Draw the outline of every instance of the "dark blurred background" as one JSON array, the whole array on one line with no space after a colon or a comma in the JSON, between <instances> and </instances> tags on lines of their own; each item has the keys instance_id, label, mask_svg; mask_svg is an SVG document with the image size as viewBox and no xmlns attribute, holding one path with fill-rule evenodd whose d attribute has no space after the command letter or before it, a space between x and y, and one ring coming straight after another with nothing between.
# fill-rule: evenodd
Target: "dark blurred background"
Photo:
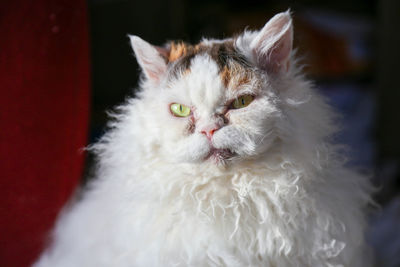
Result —
<instances>
[{"instance_id":1,"label":"dark blurred background","mask_svg":"<svg viewBox=\"0 0 400 267\"><path fill-rule=\"evenodd\" d=\"M382 206L382 210L371 215L371 230L368 237L377 254L377 266L400 266L400 207L399 192L400 126L398 101L400 97L399 75L400 21L400 1L396 0L304 0L300 1L270 0L252 0L248 1L230 0L213 1L209 0L172 0L168 1L156 0L137 1L123 0L89 0L92 71L92 106L90 136L90 142L95 142L104 131L107 118L105 111L123 102L126 97L134 95L139 73L139 69L128 41L127 34L135 34L154 44L161 45L168 40L178 39L194 43L204 37L224 38L240 32L247 27L251 29L259 29L275 14L289 9L293 12L295 33L295 45L306 66L305 70L308 76L316 82L316 86L343 115L343 130L337 139L350 147L350 163L373 173L373 181L380 189L374 198Z\"/></svg>"}]
</instances>

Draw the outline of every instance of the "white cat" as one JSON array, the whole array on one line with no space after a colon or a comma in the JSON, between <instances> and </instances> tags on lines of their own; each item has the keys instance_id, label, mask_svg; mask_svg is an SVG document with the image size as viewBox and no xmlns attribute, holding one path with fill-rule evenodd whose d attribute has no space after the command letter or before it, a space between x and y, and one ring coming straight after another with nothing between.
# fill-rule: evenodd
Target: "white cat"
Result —
<instances>
[{"instance_id":1,"label":"white cat","mask_svg":"<svg viewBox=\"0 0 400 267\"><path fill-rule=\"evenodd\" d=\"M286 12L275 15L260 31L247 31L235 38L220 40L205 39L195 46L183 43L170 43L164 47L153 46L136 36L130 36L132 46L144 74L138 95L121 107L107 134L91 148L98 156L97 176L79 201L64 210L55 228L53 241L34 267L168 266L334 266L365 267L370 265L363 236L366 223L363 210L370 200L370 185L367 179L347 167L339 155L340 146L333 144L330 139L336 131L333 112L302 75L293 57L292 46L293 30L290 14Z\"/></svg>"}]
</instances>

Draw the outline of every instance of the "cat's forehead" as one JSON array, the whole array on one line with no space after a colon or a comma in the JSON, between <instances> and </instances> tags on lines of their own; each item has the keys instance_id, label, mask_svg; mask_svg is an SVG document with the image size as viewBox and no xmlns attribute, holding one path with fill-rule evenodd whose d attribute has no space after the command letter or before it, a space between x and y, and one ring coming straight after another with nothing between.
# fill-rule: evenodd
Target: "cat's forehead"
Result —
<instances>
[{"instance_id":1,"label":"cat's forehead","mask_svg":"<svg viewBox=\"0 0 400 267\"><path fill-rule=\"evenodd\" d=\"M196 58L203 57L209 58L211 62L217 66L217 70L220 79L226 88L234 89L239 87L242 85L251 81L253 72L251 65L235 46L234 38L221 41L216 41L204 40L198 44L194 45L182 42L172 42L168 45L169 49L167 60L168 65L171 69L170 73L173 75L182 74L188 74L192 72L195 67L194 65L197 61Z\"/></svg>"},{"instance_id":2,"label":"cat's forehead","mask_svg":"<svg viewBox=\"0 0 400 267\"><path fill-rule=\"evenodd\" d=\"M210 56L217 64L221 69L225 66L228 60L235 60L244 64L246 62L236 50L233 39L229 39L224 41L214 41L204 40L196 45L192 45L187 43L181 42L170 42L169 47L168 62L178 62L182 65L186 64L185 63L189 64L184 67L190 67L190 62L191 59L197 56L206 54Z\"/></svg>"}]
</instances>

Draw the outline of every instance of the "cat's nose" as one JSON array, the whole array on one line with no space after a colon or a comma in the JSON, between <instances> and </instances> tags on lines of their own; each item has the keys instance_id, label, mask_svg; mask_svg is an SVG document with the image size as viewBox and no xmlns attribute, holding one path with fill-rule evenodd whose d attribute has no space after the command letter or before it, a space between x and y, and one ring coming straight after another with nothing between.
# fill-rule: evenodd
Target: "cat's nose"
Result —
<instances>
[{"instance_id":1,"label":"cat's nose","mask_svg":"<svg viewBox=\"0 0 400 267\"><path fill-rule=\"evenodd\" d=\"M201 133L205 135L206 135L206 136L210 141L212 137L216 130L217 131L220 127L218 125L214 125L210 127L206 127L201 130Z\"/></svg>"}]
</instances>

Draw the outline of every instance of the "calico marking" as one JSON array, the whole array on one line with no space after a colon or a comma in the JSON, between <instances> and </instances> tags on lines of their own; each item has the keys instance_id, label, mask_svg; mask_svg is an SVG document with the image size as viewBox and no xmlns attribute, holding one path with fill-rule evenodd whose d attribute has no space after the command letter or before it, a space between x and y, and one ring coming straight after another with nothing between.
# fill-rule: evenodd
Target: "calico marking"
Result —
<instances>
[{"instance_id":1,"label":"calico marking","mask_svg":"<svg viewBox=\"0 0 400 267\"><path fill-rule=\"evenodd\" d=\"M249 70L251 67L247 60L236 50L233 39L224 42L208 44L200 43L196 45L192 45L182 42L171 42L169 45L169 51L168 58L166 58L167 63L171 66L173 70L172 72L175 78L180 72L185 75L190 73L190 67L192 59L198 55L202 55L206 54L210 56L218 66L221 79L226 88L230 87L233 89L238 88L244 84L249 83L251 79L251 74Z\"/></svg>"}]
</instances>

